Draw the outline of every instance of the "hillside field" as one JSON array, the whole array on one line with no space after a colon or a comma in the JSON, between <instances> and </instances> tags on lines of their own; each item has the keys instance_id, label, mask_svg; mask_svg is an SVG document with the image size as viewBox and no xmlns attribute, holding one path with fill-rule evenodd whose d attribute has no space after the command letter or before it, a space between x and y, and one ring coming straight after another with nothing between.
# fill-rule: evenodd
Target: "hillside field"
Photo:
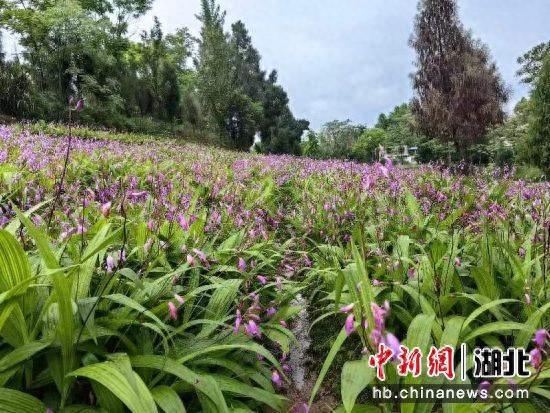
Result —
<instances>
[{"instance_id":1,"label":"hillside field","mask_svg":"<svg viewBox=\"0 0 550 413\"><path fill-rule=\"evenodd\" d=\"M550 182L522 182L508 169L451 170L437 164L406 168L380 163L371 164L236 152L172 140L142 139L138 142L48 135L20 127L0 126L0 411L7 412L203 412L305 412L309 411L370 412L430 412L512 411L508 403L423 403L394 405L366 400L364 389L380 383L367 361L381 343L420 348L426 356L431 346L466 344L470 357L474 347L522 348L531 354L528 378L495 379L483 384L473 376L473 365L468 362L466 386L528 386L532 395L527 403L513 405L514 412L548 412L550 369L546 331L549 325L550 293ZM397 384L441 383L444 378L399 376L396 358L385 365L386 381ZM460 383L461 364L455 359L456 385Z\"/></svg>"}]
</instances>

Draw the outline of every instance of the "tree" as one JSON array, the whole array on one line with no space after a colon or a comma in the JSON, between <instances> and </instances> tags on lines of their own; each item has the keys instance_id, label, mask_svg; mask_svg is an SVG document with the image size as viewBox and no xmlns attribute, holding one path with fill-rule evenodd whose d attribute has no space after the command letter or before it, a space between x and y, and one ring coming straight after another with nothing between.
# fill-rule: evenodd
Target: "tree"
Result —
<instances>
[{"instance_id":1,"label":"tree","mask_svg":"<svg viewBox=\"0 0 550 413\"><path fill-rule=\"evenodd\" d=\"M531 94L532 106L532 121L529 133L528 146L530 149L530 157L533 163L539 167L547 174L550 172L550 53L547 53L534 84L534 88Z\"/></svg>"},{"instance_id":2,"label":"tree","mask_svg":"<svg viewBox=\"0 0 550 413\"><path fill-rule=\"evenodd\" d=\"M387 133L384 129L374 127L367 129L360 135L357 141L353 146L352 151L352 157L357 160L364 162L372 162L377 160L378 149L380 145L385 146L389 135Z\"/></svg>"},{"instance_id":3,"label":"tree","mask_svg":"<svg viewBox=\"0 0 550 413\"><path fill-rule=\"evenodd\" d=\"M365 129L365 127L360 125L353 125L349 119L345 121L340 121L336 120L326 123L321 130L319 134L319 142L323 156L337 158L346 158L350 157L353 147L361 134Z\"/></svg>"},{"instance_id":4,"label":"tree","mask_svg":"<svg viewBox=\"0 0 550 413\"><path fill-rule=\"evenodd\" d=\"M197 88L202 107L206 113L209 124L221 138L223 142L236 149L246 150L252 146L255 136L259 132L261 141L260 150L267 153L299 153L302 133L309 125L308 121L295 119L288 106L288 98L286 92L276 83L277 77L275 70L266 78L266 73L260 68L261 56L252 44L252 40L244 24L239 20L231 26L231 34L226 34L223 27L225 15L214 0L201 0L202 10L198 17L202 23L198 57L196 61L197 73Z\"/></svg>"},{"instance_id":5,"label":"tree","mask_svg":"<svg viewBox=\"0 0 550 413\"><path fill-rule=\"evenodd\" d=\"M517 73L518 76L522 77L522 82L528 84L534 84L540 74L545 59L550 52L550 41L538 44L516 60L521 66Z\"/></svg>"},{"instance_id":6,"label":"tree","mask_svg":"<svg viewBox=\"0 0 550 413\"><path fill-rule=\"evenodd\" d=\"M511 164L517 161L524 162L529 162L529 147L528 142L529 134L529 130L532 114L532 100L523 97L516 105L512 114L506 119L504 123L493 128L487 133L488 147L492 161L499 165Z\"/></svg>"},{"instance_id":7,"label":"tree","mask_svg":"<svg viewBox=\"0 0 550 413\"><path fill-rule=\"evenodd\" d=\"M296 119L293 115L288 106L284 106L282 114L274 118L275 121L272 127L270 127L266 137L262 137L260 148L262 152L280 154L287 153L297 155L301 154L301 143L303 132L309 128L309 121L302 119Z\"/></svg>"},{"instance_id":8,"label":"tree","mask_svg":"<svg viewBox=\"0 0 550 413\"><path fill-rule=\"evenodd\" d=\"M306 138L302 145L302 154L309 157L313 158L317 158L321 155L318 138L314 131L309 130L307 134Z\"/></svg>"},{"instance_id":9,"label":"tree","mask_svg":"<svg viewBox=\"0 0 550 413\"><path fill-rule=\"evenodd\" d=\"M404 103L395 107L388 115L384 114L380 114L375 128L383 129L387 134L386 144L391 147L406 145L407 146L417 146L425 138L418 133L416 123L409 104Z\"/></svg>"},{"instance_id":10,"label":"tree","mask_svg":"<svg viewBox=\"0 0 550 413\"><path fill-rule=\"evenodd\" d=\"M197 87L201 105L205 109L207 120L207 125L221 135L227 138L228 112L233 91L233 70L231 63L230 49L227 37L223 29L225 14L213 0L201 0L201 14L197 17L202 23L199 45L198 57L195 63L197 70Z\"/></svg>"},{"instance_id":11,"label":"tree","mask_svg":"<svg viewBox=\"0 0 550 413\"><path fill-rule=\"evenodd\" d=\"M247 71L254 63L249 59L250 55L254 51L244 25L240 24L234 25L235 34L232 39L225 33L223 27L225 14L213 0L201 0L202 10L199 18L203 24L201 31L201 38L199 44L199 55L196 63L197 69L197 88L211 125L221 138L223 142L234 148L243 150L251 147L256 130L256 124L261 114L261 105L257 104L252 97L247 94Z\"/></svg>"},{"instance_id":12,"label":"tree","mask_svg":"<svg viewBox=\"0 0 550 413\"><path fill-rule=\"evenodd\" d=\"M455 145L462 156L470 145L482 140L488 128L493 125L502 122L504 116L503 105L507 100L508 93L499 75L495 64L491 62L487 48L465 31L459 19L455 0L421 0L415 22L415 30L410 42L417 55L416 65L417 70L412 76L415 95L411 106L421 132L430 137L436 137L443 141Z\"/></svg>"}]
</instances>

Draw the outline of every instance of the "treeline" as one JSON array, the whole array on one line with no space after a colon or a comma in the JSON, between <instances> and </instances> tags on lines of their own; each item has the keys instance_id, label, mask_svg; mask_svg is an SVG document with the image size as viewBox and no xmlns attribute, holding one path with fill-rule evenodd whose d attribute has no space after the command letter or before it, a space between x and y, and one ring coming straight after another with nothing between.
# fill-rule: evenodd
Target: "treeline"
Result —
<instances>
[{"instance_id":1,"label":"treeline","mask_svg":"<svg viewBox=\"0 0 550 413\"><path fill-rule=\"evenodd\" d=\"M420 0L409 45L416 51L415 72L411 74L414 98L380 117L373 128L342 121L329 122L317 133L309 131L303 141L309 122L294 117L289 107L287 93L277 82L277 73L261 70L261 57L243 23L239 20L226 29L225 13L214 0L202 0L198 18L203 25L197 39L185 27L166 35L158 21L136 41L129 37L128 28L132 21L150 11L152 0L61 0L50 2L34 0L0 0L0 27L17 35L23 51L10 60L0 51L0 113L18 118L52 121L65 121L68 96L77 94L86 100L86 110L81 113L79 123L144 133L174 133L247 151L255 142L255 149L265 153L303 154L314 157L333 157L372 161L378 158L378 148L416 147L416 160L423 162L439 160L450 162L466 160L476 163L493 162L500 165L518 163L537 166L534 175L550 170L550 42L538 45L518 59L522 81L531 86L530 96L519 103L512 114L507 116L504 109L509 93L486 46L463 27L458 15L456 0Z\"/></svg>"},{"instance_id":2,"label":"treeline","mask_svg":"<svg viewBox=\"0 0 550 413\"><path fill-rule=\"evenodd\" d=\"M230 33L225 31L225 14L214 0L202 0L199 18L203 25L198 39L193 37L186 27L165 35L157 18L150 30L142 33L138 42L130 39L128 29L132 21L151 9L152 0L67 0L47 2L33 0L13 1L0 1L0 27L17 35L22 49L22 53L10 59L0 51L0 114L21 118L61 122L66 119L67 97L75 94L86 99L86 109L79 117L80 123L130 131L156 133L176 132L181 135L203 136L226 146L238 149L249 149L257 138L257 150L275 153L299 153L302 133L309 125L308 121L296 119L289 108L287 93L277 82L277 71L267 73L260 68L260 54L255 48L244 24L239 21L231 25Z\"/></svg>"},{"instance_id":3,"label":"treeline","mask_svg":"<svg viewBox=\"0 0 550 413\"><path fill-rule=\"evenodd\" d=\"M524 82L532 86L530 96L520 101L511 115L506 117L504 109L510 94L502 80L486 46L460 23L456 0L421 0L410 43L416 53L415 72L411 74L414 96L413 101L397 106L390 114L381 114L373 128L340 121L329 122L316 134L310 131L303 145L303 152L308 156L351 158L363 161L372 161L378 158L378 148L382 146L389 150L415 147L417 160L421 162L467 160L474 163L494 163L501 165L519 163L539 167L530 172L535 176L549 172L550 164L550 42L538 45L517 60L521 67L518 73Z\"/></svg>"}]
</instances>

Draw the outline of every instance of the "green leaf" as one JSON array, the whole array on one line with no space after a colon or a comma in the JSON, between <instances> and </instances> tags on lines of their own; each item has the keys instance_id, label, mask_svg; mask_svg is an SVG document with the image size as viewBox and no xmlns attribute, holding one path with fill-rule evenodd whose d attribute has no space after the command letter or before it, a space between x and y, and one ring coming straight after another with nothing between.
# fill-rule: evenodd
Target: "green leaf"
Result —
<instances>
[{"instance_id":1,"label":"green leaf","mask_svg":"<svg viewBox=\"0 0 550 413\"><path fill-rule=\"evenodd\" d=\"M16 390L5 388L0 388L0 411L3 413L20 413L24 412L35 413L42 413L46 411L46 406L41 401L34 397L25 393Z\"/></svg>"},{"instance_id":2,"label":"green leaf","mask_svg":"<svg viewBox=\"0 0 550 413\"><path fill-rule=\"evenodd\" d=\"M36 341L34 342L28 343L16 348L9 353L4 355L0 359L0 373L14 366L31 358L32 356L48 346L51 343L47 342L40 342Z\"/></svg>"},{"instance_id":3,"label":"green leaf","mask_svg":"<svg viewBox=\"0 0 550 413\"><path fill-rule=\"evenodd\" d=\"M406 345L411 349L415 347L419 348L422 354L428 354L428 349L430 345L432 329L434 325L435 315L431 314L420 314L414 318L409 326L407 333ZM418 404L411 400L411 403L401 404L401 413L411 413L417 410L425 410L429 404L425 403ZM426 381L426 376L422 375L418 377L414 377L411 375L407 375L404 380L404 385L415 385L420 384Z\"/></svg>"},{"instance_id":4,"label":"green leaf","mask_svg":"<svg viewBox=\"0 0 550 413\"><path fill-rule=\"evenodd\" d=\"M528 319L524 324L524 329L518 333L515 342L515 347L521 347L526 348L530 340L534 334L538 327L544 314L550 309L550 301L544 305L536 310Z\"/></svg>"},{"instance_id":5,"label":"green leaf","mask_svg":"<svg viewBox=\"0 0 550 413\"><path fill-rule=\"evenodd\" d=\"M230 412L220 389L215 380L209 376L196 374L191 370L175 360L161 356L149 355L147 356L139 356L131 357L131 362L134 367L141 368L147 368L159 370L173 375L177 377L193 387L201 393L208 397L209 400L217 406L218 410L225 413Z\"/></svg>"},{"instance_id":6,"label":"green leaf","mask_svg":"<svg viewBox=\"0 0 550 413\"><path fill-rule=\"evenodd\" d=\"M167 329L167 326L157 316L133 299L122 294L113 294L104 296L104 298L127 307L135 310L143 314L148 317L154 321L162 328Z\"/></svg>"},{"instance_id":7,"label":"green leaf","mask_svg":"<svg viewBox=\"0 0 550 413\"><path fill-rule=\"evenodd\" d=\"M16 217L11 220L11 221L4 229L11 234L14 236L20 225L20 220ZM35 205L29 209L24 212L23 214L25 217L29 217L30 215L38 210L43 206L47 204L53 200L53 198L51 198Z\"/></svg>"},{"instance_id":8,"label":"green leaf","mask_svg":"<svg viewBox=\"0 0 550 413\"><path fill-rule=\"evenodd\" d=\"M23 224L26 228L28 232L34 240L42 258L45 264L48 269L53 269L60 268L57 258L56 258L49 241L46 233L35 226L30 219L23 214L14 206L14 209L19 219Z\"/></svg>"},{"instance_id":9,"label":"green leaf","mask_svg":"<svg viewBox=\"0 0 550 413\"><path fill-rule=\"evenodd\" d=\"M156 387L151 390L151 394L160 408L166 413L185 413L186 411L184 406L179 396L171 387L162 385Z\"/></svg>"},{"instance_id":10,"label":"green leaf","mask_svg":"<svg viewBox=\"0 0 550 413\"><path fill-rule=\"evenodd\" d=\"M218 384L222 392L235 394L253 399L268 406L277 411L282 412L286 404L286 398L260 388L254 387L229 377L221 375L212 375Z\"/></svg>"},{"instance_id":11,"label":"green leaf","mask_svg":"<svg viewBox=\"0 0 550 413\"><path fill-rule=\"evenodd\" d=\"M120 359L115 361L107 361L86 366L69 373L72 376L86 377L99 383L106 387L116 396L134 413L157 413L158 411L152 395L143 382L139 375L132 370L128 370Z\"/></svg>"},{"instance_id":12,"label":"green leaf","mask_svg":"<svg viewBox=\"0 0 550 413\"><path fill-rule=\"evenodd\" d=\"M500 299L498 300L494 300L487 303L478 308L471 313L465 321L463 327L464 329L473 321L480 315L484 312L489 310L496 306L503 305L501 304L512 302L516 302L519 300L511 299Z\"/></svg>"},{"instance_id":13,"label":"green leaf","mask_svg":"<svg viewBox=\"0 0 550 413\"><path fill-rule=\"evenodd\" d=\"M524 324L510 321L499 321L497 322L489 323L482 326L476 329L467 335L462 341L467 342L475 338L485 334L493 333L506 334L511 331L516 330L522 330L525 328Z\"/></svg>"},{"instance_id":14,"label":"green leaf","mask_svg":"<svg viewBox=\"0 0 550 413\"><path fill-rule=\"evenodd\" d=\"M336 355L340 349L347 337L345 329L342 329L337 337L330 350L324 362L318 377L312 390L309 401L310 408L316 395L319 390L324 379Z\"/></svg>"},{"instance_id":15,"label":"green leaf","mask_svg":"<svg viewBox=\"0 0 550 413\"><path fill-rule=\"evenodd\" d=\"M369 367L367 358L359 360L346 362L343 367L341 377L341 388L342 402L347 413L351 412L355 403L357 396L364 390L367 385L371 383L375 376L375 370Z\"/></svg>"},{"instance_id":16,"label":"green leaf","mask_svg":"<svg viewBox=\"0 0 550 413\"><path fill-rule=\"evenodd\" d=\"M275 366L279 367L281 365L279 363L271 353L262 346L256 343L250 342L252 343L243 343L215 345L206 348L189 354L178 359L178 362L183 363L199 358L207 354L214 352L227 350L240 349L249 351L254 352L261 355L271 362Z\"/></svg>"}]
</instances>

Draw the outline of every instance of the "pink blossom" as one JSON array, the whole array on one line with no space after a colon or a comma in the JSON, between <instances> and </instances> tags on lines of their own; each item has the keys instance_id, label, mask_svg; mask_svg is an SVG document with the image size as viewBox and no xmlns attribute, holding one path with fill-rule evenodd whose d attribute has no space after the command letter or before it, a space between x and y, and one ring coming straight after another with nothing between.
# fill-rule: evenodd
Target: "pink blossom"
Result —
<instances>
[{"instance_id":1,"label":"pink blossom","mask_svg":"<svg viewBox=\"0 0 550 413\"><path fill-rule=\"evenodd\" d=\"M533 341L536 345L538 347L542 349L545 345L548 338L549 340L550 336L550 333L545 329L540 329L535 332L535 333Z\"/></svg>"},{"instance_id":2,"label":"pink blossom","mask_svg":"<svg viewBox=\"0 0 550 413\"><path fill-rule=\"evenodd\" d=\"M279 322L281 326L285 327L283 328L288 328L288 326L285 320L280 320Z\"/></svg>"},{"instance_id":3,"label":"pink blossom","mask_svg":"<svg viewBox=\"0 0 550 413\"><path fill-rule=\"evenodd\" d=\"M174 320L178 319L177 318L177 309L174 303L170 301L167 304L168 306L170 317L171 318Z\"/></svg>"},{"instance_id":4,"label":"pink blossom","mask_svg":"<svg viewBox=\"0 0 550 413\"><path fill-rule=\"evenodd\" d=\"M186 258L187 264L190 266L194 266L195 264L195 260L193 256L189 254L188 254Z\"/></svg>"},{"instance_id":5,"label":"pink blossom","mask_svg":"<svg viewBox=\"0 0 550 413\"><path fill-rule=\"evenodd\" d=\"M174 297L178 302L181 306L182 305L185 303L185 299L180 295L176 293L174 293Z\"/></svg>"},{"instance_id":6,"label":"pink blossom","mask_svg":"<svg viewBox=\"0 0 550 413\"><path fill-rule=\"evenodd\" d=\"M392 350L394 354L394 360L399 355L400 351L400 343L396 336L391 333L387 333L386 338L386 343Z\"/></svg>"},{"instance_id":7,"label":"pink blossom","mask_svg":"<svg viewBox=\"0 0 550 413\"><path fill-rule=\"evenodd\" d=\"M260 283L260 284L265 285L267 283L267 279L266 277L262 275L258 275L257 278Z\"/></svg>"},{"instance_id":8,"label":"pink blossom","mask_svg":"<svg viewBox=\"0 0 550 413\"><path fill-rule=\"evenodd\" d=\"M245 333L251 337L257 336L258 338L261 335L258 327L255 321L251 319L251 321L250 319L245 327Z\"/></svg>"},{"instance_id":9,"label":"pink blossom","mask_svg":"<svg viewBox=\"0 0 550 413\"><path fill-rule=\"evenodd\" d=\"M242 322L242 319L240 310L237 309L236 313L236 317L233 330L235 334L239 331L240 326Z\"/></svg>"},{"instance_id":10,"label":"pink blossom","mask_svg":"<svg viewBox=\"0 0 550 413\"><path fill-rule=\"evenodd\" d=\"M202 251L196 248L194 248L193 251L199 258L203 263L207 261L207 257L205 253Z\"/></svg>"},{"instance_id":11,"label":"pink blossom","mask_svg":"<svg viewBox=\"0 0 550 413\"><path fill-rule=\"evenodd\" d=\"M379 286L383 283L377 279L373 279L372 281L372 285L375 286Z\"/></svg>"},{"instance_id":12,"label":"pink blossom","mask_svg":"<svg viewBox=\"0 0 550 413\"><path fill-rule=\"evenodd\" d=\"M102 204L101 208L101 212L104 217L106 218L109 216L111 207L111 202L107 202L103 204Z\"/></svg>"},{"instance_id":13,"label":"pink blossom","mask_svg":"<svg viewBox=\"0 0 550 413\"><path fill-rule=\"evenodd\" d=\"M460 258L458 257L456 257L454 261L455 266L457 267L461 267L462 263Z\"/></svg>"},{"instance_id":14,"label":"pink blossom","mask_svg":"<svg viewBox=\"0 0 550 413\"><path fill-rule=\"evenodd\" d=\"M241 257L239 257L238 262L238 268L240 272L245 272L246 270L246 264L245 260Z\"/></svg>"},{"instance_id":15,"label":"pink blossom","mask_svg":"<svg viewBox=\"0 0 550 413\"><path fill-rule=\"evenodd\" d=\"M355 303L352 303L345 306L341 307L339 311L343 313L349 313L353 310Z\"/></svg>"},{"instance_id":16,"label":"pink blossom","mask_svg":"<svg viewBox=\"0 0 550 413\"><path fill-rule=\"evenodd\" d=\"M347 316L345 323L345 331L348 336L355 330L355 318L353 313Z\"/></svg>"},{"instance_id":17,"label":"pink blossom","mask_svg":"<svg viewBox=\"0 0 550 413\"><path fill-rule=\"evenodd\" d=\"M531 305L531 298L529 294L527 293L524 294L526 304L529 305Z\"/></svg>"},{"instance_id":18,"label":"pink blossom","mask_svg":"<svg viewBox=\"0 0 550 413\"><path fill-rule=\"evenodd\" d=\"M481 382L478 387L479 390L483 390L488 391L490 389L491 385L491 383L489 381L485 380Z\"/></svg>"},{"instance_id":19,"label":"pink blossom","mask_svg":"<svg viewBox=\"0 0 550 413\"><path fill-rule=\"evenodd\" d=\"M542 363L542 353L540 349L538 348L534 348L536 349L531 350L529 354L530 354L530 364L536 369L538 369Z\"/></svg>"},{"instance_id":20,"label":"pink blossom","mask_svg":"<svg viewBox=\"0 0 550 413\"><path fill-rule=\"evenodd\" d=\"M278 387L282 386L282 380L279 374L276 370L273 370L271 378L272 382Z\"/></svg>"},{"instance_id":21,"label":"pink blossom","mask_svg":"<svg viewBox=\"0 0 550 413\"><path fill-rule=\"evenodd\" d=\"M115 266L115 262L113 257L110 255L108 255L106 259L106 268L108 273L112 273Z\"/></svg>"},{"instance_id":22,"label":"pink blossom","mask_svg":"<svg viewBox=\"0 0 550 413\"><path fill-rule=\"evenodd\" d=\"M180 225L183 230L188 231L190 227L189 222L185 217L182 213L178 214L178 221Z\"/></svg>"},{"instance_id":23,"label":"pink blossom","mask_svg":"<svg viewBox=\"0 0 550 413\"><path fill-rule=\"evenodd\" d=\"M309 413L309 407L307 403L301 403L297 405L295 405L292 409L292 413Z\"/></svg>"},{"instance_id":24,"label":"pink blossom","mask_svg":"<svg viewBox=\"0 0 550 413\"><path fill-rule=\"evenodd\" d=\"M143 249L145 254L147 254L150 250L151 247L153 243L153 239L152 238L148 238L146 242L144 244Z\"/></svg>"}]
</instances>

